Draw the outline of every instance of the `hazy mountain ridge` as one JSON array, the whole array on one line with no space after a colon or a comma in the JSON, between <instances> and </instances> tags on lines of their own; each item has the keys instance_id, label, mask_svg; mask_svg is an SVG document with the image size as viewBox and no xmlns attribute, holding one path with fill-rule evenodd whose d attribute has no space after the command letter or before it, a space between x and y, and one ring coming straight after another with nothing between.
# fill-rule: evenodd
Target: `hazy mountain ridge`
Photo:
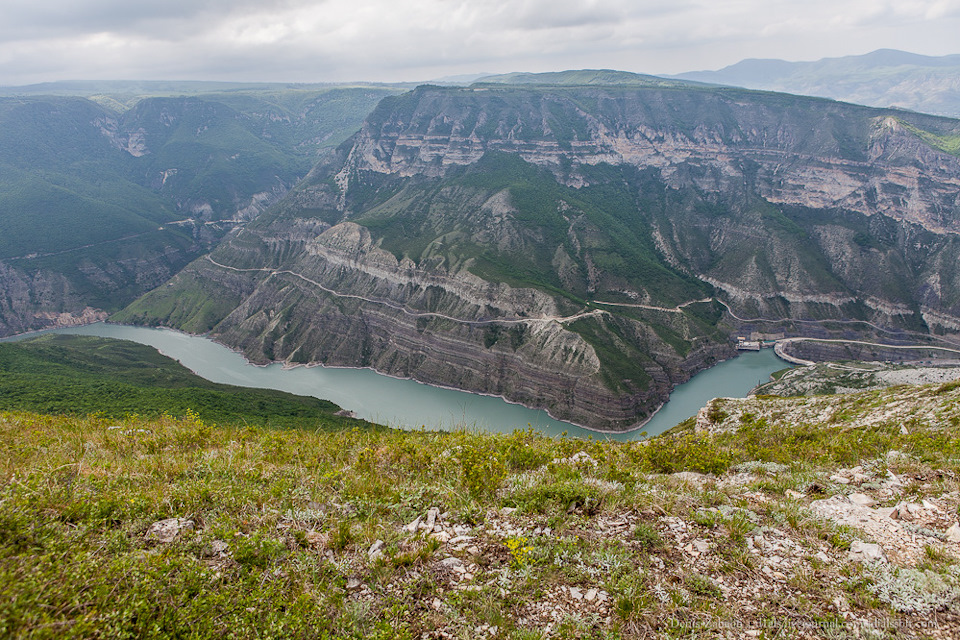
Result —
<instances>
[{"instance_id":1,"label":"hazy mountain ridge","mask_svg":"<svg viewBox=\"0 0 960 640\"><path fill-rule=\"evenodd\" d=\"M698 71L679 74L674 78L831 98L875 107L894 107L953 117L960 117L960 55L933 57L886 49L859 56L850 56L807 62L749 59L716 71Z\"/></svg>"},{"instance_id":2,"label":"hazy mountain ridge","mask_svg":"<svg viewBox=\"0 0 960 640\"><path fill-rule=\"evenodd\" d=\"M554 72L542 72L538 73L520 72L485 75L477 78L473 83L479 86L487 84L563 86L646 86L650 87L687 86L695 83L664 78L659 76L607 69L585 69Z\"/></svg>"},{"instance_id":3,"label":"hazy mountain ridge","mask_svg":"<svg viewBox=\"0 0 960 640\"><path fill-rule=\"evenodd\" d=\"M464 88L425 87L381 101L356 136L321 163L286 199L171 282L117 316L126 321L161 323L216 335L254 358L367 366L396 375L505 396L591 426L621 428L659 404L673 384L726 354L735 322L709 299L718 292L740 317L863 319L895 328L923 331L960 326L960 285L955 268L960 159L947 150L960 129L958 121L785 95L703 87L499 87L488 84ZM505 285L523 304L497 308Z\"/></svg>"}]
</instances>

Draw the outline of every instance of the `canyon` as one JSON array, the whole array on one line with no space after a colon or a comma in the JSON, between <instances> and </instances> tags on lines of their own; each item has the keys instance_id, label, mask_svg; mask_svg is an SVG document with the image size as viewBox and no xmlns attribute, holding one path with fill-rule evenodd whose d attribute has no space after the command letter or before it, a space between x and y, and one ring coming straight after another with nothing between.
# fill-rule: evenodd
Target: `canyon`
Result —
<instances>
[{"instance_id":1,"label":"canyon","mask_svg":"<svg viewBox=\"0 0 960 640\"><path fill-rule=\"evenodd\" d=\"M656 82L648 86L474 85L470 87L424 87L379 101L357 134L324 158L277 204L228 235L215 250L115 316L116 321L164 325L210 335L258 360L369 367L393 375L505 397L588 427L625 430L641 423L680 381L733 353L730 334L758 326L737 318L766 318L789 324L816 321L829 336L832 321L858 320L908 335L950 334L960 322L960 282L957 271L960 189L960 158L949 150L960 129L957 120L787 95Z\"/></svg>"}]
</instances>

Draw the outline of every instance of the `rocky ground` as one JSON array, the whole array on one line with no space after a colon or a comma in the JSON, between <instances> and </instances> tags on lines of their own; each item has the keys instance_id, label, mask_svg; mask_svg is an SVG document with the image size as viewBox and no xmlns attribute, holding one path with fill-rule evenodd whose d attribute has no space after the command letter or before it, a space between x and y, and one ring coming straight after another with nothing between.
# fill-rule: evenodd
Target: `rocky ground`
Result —
<instances>
[{"instance_id":1,"label":"rocky ground","mask_svg":"<svg viewBox=\"0 0 960 640\"><path fill-rule=\"evenodd\" d=\"M468 638L952 638L960 636L960 446L960 385L949 383L829 397L718 399L673 433L645 442L624 443L545 438L526 431L507 436L469 433L261 431L212 428L193 419L107 421L14 414L0 415L0 632L10 637L168 637L186 633L243 637Z\"/></svg>"},{"instance_id":2,"label":"rocky ground","mask_svg":"<svg viewBox=\"0 0 960 640\"><path fill-rule=\"evenodd\" d=\"M876 362L829 362L791 369L775 380L757 387L753 393L784 396L811 395L845 393L903 385L923 385L949 382L960 378L960 363L943 364L935 366L892 364Z\"/></svg>"},{"instance_id":3,"label":"rocky ground","mask_svg":"<svg viewBox=\"0 0 960 640\"><path fill-rule=\"evenodd\" d=\"M486 513L482 526L458 524L454 515L435 506L400 529L401 547L436 546L433 559L422 568L410 570L384 586L368 584L364 560L381 561L381 541L375 542L348 582L349 597L372 604L386 594L402 595L405 582L421 580L425 572L438 584L437 595L424 604L439 625L422 638L501 637L502 627L493 623L464 628L457 603L471 594L517 601L507 628L526 628L539 637L581 637L616 628L623 636L716 637L888 637L893 626L898 637L956 638L960 628L956 607L960 592L960 525L956 523L960 494L950 477L950 492L937 495L927 477L905 472L902 478L889 470L888 461L909 470L911 462L894 451L888 460L838 471L827 478L817 474L780 493L772 487L799 480L778 464L746 464L718 477L688 472L646 478L643 491L662 495L666 508L612 510L556 532L541 519L507 507ZM562 575L540 583L529 579L544 562L558 567Z\"/></svg>"}]
</instances>

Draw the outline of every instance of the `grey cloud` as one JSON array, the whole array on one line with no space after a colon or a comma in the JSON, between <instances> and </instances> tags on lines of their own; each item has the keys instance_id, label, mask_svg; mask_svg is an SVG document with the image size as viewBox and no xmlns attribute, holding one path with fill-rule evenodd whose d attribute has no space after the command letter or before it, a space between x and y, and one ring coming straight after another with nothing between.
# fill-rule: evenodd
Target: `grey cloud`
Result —
<instances>
[{"instance_id":1,"label":"grey cloud","mask_svg":"<svg viewBox=\"0 0 960 640\"><path fill-rule=\"evenodd\" d=\"M171 0L139 2L135 0L55 0L40 1L19 0L4 0L0 36L4 40L44 37L63 37L105 32L127 35L140 35L157 37L161 39L181 39L183 31L194 32L206 29L225 17L288 7L295 0Z\"/></svg>"},{"instance_id":2,"label":"grey cloud","mask_svg":"<svg viewBox=\"0 0 960 640\"><path fill-rule=\"evenodd\" d=\"M677 72L698 68L717 68L750 56L803 59L859 53L882 47L909 49L934 56L953 52L960 0L937 0L937 19L924 17L932 5L926 0L812 0L800 7L792 0L678 0L670 3L663 0L0 0L0 84L19 84L64 78L207 79L304 81L347 80L412 80L477 71L555 70L563 68L604 67L646 72Z\"/></svg>"},{"instance_id":3,"label":"grey cloud","mask_svg":"<svg viewBox=\"0 0 960 640\"><path fill-rule=\"evenodd\" d=\"M517 27L528 29L548 29L590 26L600 24L607 24L621 20L625 17L626 13L623 6L618 2L586 2L574 0L527 0L513 4L510 11L515 11L514 21Z\"/></svg>"}]
</instances>

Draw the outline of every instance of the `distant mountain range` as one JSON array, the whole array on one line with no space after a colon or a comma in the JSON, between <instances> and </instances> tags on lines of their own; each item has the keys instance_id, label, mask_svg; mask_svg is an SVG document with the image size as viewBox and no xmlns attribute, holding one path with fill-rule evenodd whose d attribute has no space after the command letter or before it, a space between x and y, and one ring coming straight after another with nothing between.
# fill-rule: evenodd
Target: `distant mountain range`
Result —
<instances>
[{"instance_id":1,"label":"distant mountain range","mask_svg":"<svg viewBox=\"0 0 960 640\"><path fill-rule=\"evenodd\" d=\"M960 118L960 55L933 57L888 49L882 49L864 55L829 58L807 62L791 62L774 59L748 59L719 70L687 72L673 77L679 79L830 98L876 107L893 107Z\"/></svg>"}]
</instances>

